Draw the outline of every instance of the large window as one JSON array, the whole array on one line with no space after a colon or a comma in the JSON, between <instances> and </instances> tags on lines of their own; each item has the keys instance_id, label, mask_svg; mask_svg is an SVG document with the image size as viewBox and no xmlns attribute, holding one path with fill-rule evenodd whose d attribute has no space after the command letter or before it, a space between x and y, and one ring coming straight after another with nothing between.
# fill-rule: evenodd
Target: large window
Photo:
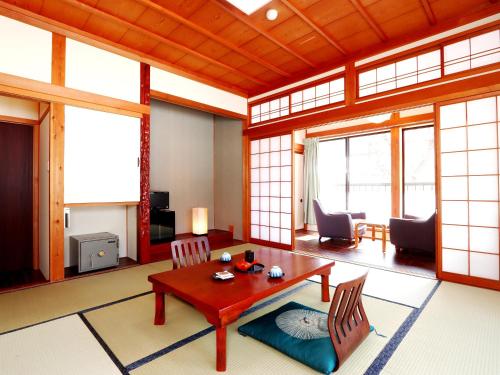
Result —
<instances>
[{"instance_id":1,"label":"large window","mask_svg":"<svg viewBox=\"0 0 500 375\"><path fill-rule=\"evenodd\" d=\"M404 153L404 185L403 214L410 215L421 217L429 217L435 210L435 189L434 182L435 178L434 155L434 127L427 127L407 129L403 131Z\"/></svg>"},{"instance_id":2,"label":"large window","mask_svg":"<svg viewBox=\"0 0 500 375\"><path fill-rule=\"evenodd\" d=\"M361 211L366 212L368 220L378 222L388 222L391 210L391 160L390 133L380 133L372 135L354 137L321 142L319 153L320 199L326 210L331 212L345 210L356 212Z\"/></svg>"}]
</instances>

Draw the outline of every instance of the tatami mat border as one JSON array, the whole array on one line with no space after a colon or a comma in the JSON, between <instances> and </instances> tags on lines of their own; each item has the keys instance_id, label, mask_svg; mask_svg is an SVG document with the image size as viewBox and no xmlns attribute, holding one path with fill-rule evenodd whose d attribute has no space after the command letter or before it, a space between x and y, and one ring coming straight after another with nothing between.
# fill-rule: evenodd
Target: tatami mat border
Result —
<instances>
[{"instance_id":1,"label":"tatami mat border","mask_svg":"<svg viewBox=\"0 0 500 375\"><path fill-rule=\"evenodd\" d=\"M366 371L364 375L374 375L379 374L388 362L410 330L422 312L441 284L441 281L438 281L425 300L420 308L415 308L406 319L372 363Z\"/></svg>"},{"instance_id":2,"label":"tatami mat border","mask_svg":"<svg viewBox=\"0 0 500 375\"><path fill-rule=\"evenodd\" d=\"M3 335L25 329L33 327L42 324L46 323L73 315L82 313L82 314L120 303L125 302L129 300L137 298L153 293L152 291L143 292L138 294L113 301L103 304L77 311L66 314L42 321L3 332L0 332L0 336Z\"/></svg>"},{"instance_id":3,"label":"tatami mat border","mask_svg":"<svg viewBox=\"0 0 500 375\"><path fill-rule=\"evenodd\" d=\"M417 309L417 307L409 305L399 302L386 299L372 295L364 293L361 294L364 296L365 296L379 300L386 302L395 304L403 306L409 308L413 309ZM317 284L321 284L321 282L313 280L307 279L307 281L312 282ZM331 284L329 284L329 286L336 289L336 286Z\"/></svg>"},{"instance_id":4,"label":"tatami mat border","mask_svg":"<svg viewBox=\"0 0 500 375\"><path fill-rule=\"evenodd\" d=\"M115 365L122 374L127 375L129 374L126 368L124 367L116 356L91 324L84 315L83 313L78 313L79 318L80 318L88 329L92 334Z\"/></svg>"},{"instance_id":5,"label":"tatami mat border","mask_svg":"<svg viewBox=\"0 0 500 375\"><path fill-rule=\"evenodd\" d=\"M214 331L215 327L212 326L195 334L177 342L134 362L126 366L127 371L131 371L152 361L199 338L200 338ZM309 285L311 285L305 282L295 288L254 306L245 311L241 316L245 316L256 311L266 307L274 303L295 293ZM305 280L310 282L310 280Z\"/></svg>"}]
</instances>

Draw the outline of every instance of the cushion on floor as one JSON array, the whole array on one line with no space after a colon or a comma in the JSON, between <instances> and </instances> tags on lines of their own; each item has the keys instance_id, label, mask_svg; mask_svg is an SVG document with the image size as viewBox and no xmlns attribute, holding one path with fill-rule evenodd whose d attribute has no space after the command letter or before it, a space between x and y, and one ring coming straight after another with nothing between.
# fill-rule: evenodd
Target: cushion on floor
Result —
<instances>
[{"instance_id":1,"label":"cushion on floor","mask_svg":"<svg viewBox=\"0 0 500 375\"><path fill-rule=\"evenodd\" d=\"M336 367L337 359L329 333L327 325L327 314L295 302L290 302L277 309L239 327L238 330L241 334L250 336L274 348L308 366L320 372L327 374L331 373Z\"/></svg>"}]
</instances>

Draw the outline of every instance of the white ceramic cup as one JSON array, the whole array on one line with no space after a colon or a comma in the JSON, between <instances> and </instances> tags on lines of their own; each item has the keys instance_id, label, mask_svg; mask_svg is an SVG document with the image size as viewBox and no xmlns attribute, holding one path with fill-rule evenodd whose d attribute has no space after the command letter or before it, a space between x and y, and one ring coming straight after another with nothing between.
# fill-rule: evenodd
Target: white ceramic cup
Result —
<instances>
[{"instance_id":1,"label":"white ceramic cup","mask_svg":"<svg viewBox=\"0 0 500 375\"><path fill-rule=\"evenodd\" d=\"M278 278L283 276L283 272L281 268L278 266L272 266L272 267L269 272L269 276L274 278L274 277Z\"/></svg>"},{"instance_id":2,"label":"white ceramic cup","mask_svg":"<svg viewBox=\"0 0 500 375\"><path fill-rule=\"evenodd\" d=\"M231 255L227 252L225 252L221 255L220 260L224 262L228 262L231 261Z\"/></svg>"}]
</instances>

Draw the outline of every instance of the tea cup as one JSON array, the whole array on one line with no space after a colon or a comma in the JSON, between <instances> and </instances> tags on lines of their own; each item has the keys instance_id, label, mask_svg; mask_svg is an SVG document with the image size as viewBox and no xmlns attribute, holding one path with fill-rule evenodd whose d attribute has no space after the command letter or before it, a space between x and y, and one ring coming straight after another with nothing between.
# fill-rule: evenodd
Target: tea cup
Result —
<instances>
[{"instance_id":1,"label":"tea cup","mask_svg":"<svg viewBox=\"0 0 500 375\"><path fill-rule=\"evenodd\" d=\"M220 260L220 261L225 262L230 262L231 260L231 255L227 252L225 252L221 255Z\"/></svg>"},{"instance_id":2,"label":"tea cup","mask_svg":"<svg viewBox=\"0 0 500 375\"><path fill-rule=\"evenodd\" d=\"M269 276L272 278L278 278L283 276L283 272L281 268L278 266L272 266L272 267L269 272Z\"/></svg>"}]
</instances>

